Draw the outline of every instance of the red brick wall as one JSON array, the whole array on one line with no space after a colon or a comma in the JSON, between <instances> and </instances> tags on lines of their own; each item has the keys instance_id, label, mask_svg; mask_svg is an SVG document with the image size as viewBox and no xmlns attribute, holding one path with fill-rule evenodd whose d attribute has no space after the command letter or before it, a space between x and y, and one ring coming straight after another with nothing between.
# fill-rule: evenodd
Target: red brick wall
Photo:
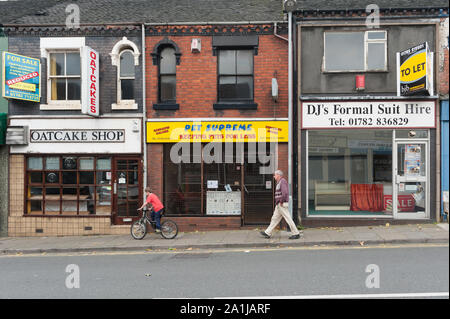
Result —
<instances>
[{"instance_id":1,"label":"red brick wall","mask_svg":"<svg viewBox=\"0 0 450 319\"><path fill-rule=\"evenodd\" d=\"M444 49L444 69L439 71L439 94L444 95L449 94L449 49L447 48L448 49Z\"/></svg>"},{"instance_id":2,"label":"red brick wall","mask_svg":"<svg viewBox=\"0 0 450 319\"><path fill-rule=\"evenodd\" d=\"M212 36L175 36L167 37L178 45L182 54L180 63L177 67L177 102L181 107L176 111L155 111L152 104L157 103L158 81L157 77L158 71L157 66L153 64L151 54L158 42L165 37L146 37L146 49L148 53L146 57L146 90L147 118L159 118L226 117L240 117L244 118L267 117L288 117L288 65L287 42L272 35L260 35L258 55L254 55L254 99L258 106L258 110L213 110L213 104L217 102L217 57L212 54ZM271 95L271 81L273 77L277 78L279 89L279 102L273 102ZM192 53L190 47L192 38L201 38L201 53Z\"/></svg>"},{"instance_id":3,"label":"red brick wall","mask_svg":"<svg viewBox=\"0 0 450 319\"><path fill-rule=\"evenodd\" d=\"M213 110L213 104L217 102L217 57L212 54L212 36L189 36L169 36L168 38L177 44L181 52L181 63L177 67L177 84L176 91L179 110L171 111L153 110L153 104L158 102L158 68L154 64L150 53L165 36L147 36L146 41L146 94L147 118L242 118L248 120L255 118L288 118L288 61L287 42L272 35L259 35L258 55L254 55L254 100L258 105L257 110ZM169 217L178 223L181 231L225 229L240 228L241 218L240 217ZM157 195L163 197L163 144L148 144L148 171L147 175L148 184ZM287 179L287 156L288 146L286 142L278 145L278 168L284 171ZM278 102L273 101L271 95L272 77L278 78L279 94ZM201 53L191 53L191 42L193 38L201 38Z\"/></svg>"}]
</instances>

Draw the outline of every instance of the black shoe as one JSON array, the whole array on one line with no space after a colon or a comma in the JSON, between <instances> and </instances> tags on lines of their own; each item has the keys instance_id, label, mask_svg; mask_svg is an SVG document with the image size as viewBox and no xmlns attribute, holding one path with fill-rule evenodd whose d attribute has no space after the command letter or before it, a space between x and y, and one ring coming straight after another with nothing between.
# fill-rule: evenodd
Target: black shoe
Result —
<instances>
[{"instance_id":1,"label":"black shoe","mask_svg":"<svg viewBox=\"0 0 450 319\"><path fill-rule=\"evenodd\" d=\"M270 238L270 236L266 233L263 231L260 232L260 233L263 237L268 238Z\"/></svg>"},{"instance_id":2,"label":"black shoe","mask_svg":"<svg viewBox=\"0 0 450 319\"><path fill-rule=\"evenodd\" d=\"M300 238L300 234L296 234L298 235L293 235L288 238L290 239L299 239Z\"/></svg>"}]
</instances>

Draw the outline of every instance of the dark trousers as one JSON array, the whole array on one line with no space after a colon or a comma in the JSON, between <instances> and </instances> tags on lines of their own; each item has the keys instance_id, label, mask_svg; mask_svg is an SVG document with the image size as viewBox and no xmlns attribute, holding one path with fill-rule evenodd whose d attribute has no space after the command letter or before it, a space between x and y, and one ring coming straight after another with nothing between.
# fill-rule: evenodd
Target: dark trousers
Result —
<instances>
[{"instance_id":1,"label":"dark trousers","mask_svg":"<svg viewBox=\"0 0 450 319\"><path fill-rule=\"evenodd\" d=\"M161 215L163 211L163 209L160 210L156 212L152 210L151 215L151 220L156 222L156 229L160 229L161 227L160 223Z\"/></svg>"}]
</instances>

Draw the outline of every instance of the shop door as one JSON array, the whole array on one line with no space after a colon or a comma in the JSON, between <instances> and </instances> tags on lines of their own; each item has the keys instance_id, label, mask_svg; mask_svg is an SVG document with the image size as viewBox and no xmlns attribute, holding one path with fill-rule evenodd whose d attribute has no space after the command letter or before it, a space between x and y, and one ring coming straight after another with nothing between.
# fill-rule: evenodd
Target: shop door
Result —
<instances>
[{"instance_id":1,"label":"shop door","mask_svg":"<svg viewBox=\"0 0 450 319\"><path fill-rule=\"evenodd\" d=\"M136 210L142 205L143 197L141 185L142 185L142 170L140 158L115 158L113 168L113 200L114 204L113 215L113 224L129 224L139 217L139 212Z\"/></svg>"},{"instance_id":2,"label":"shop door","mask_svg":"<svg viewBox=\"0 0 450 319\"><path fill-rule=\"evenodd\" d=\"M243 215L244 225L266 225L270 224L270 221L273 214L274 206L273 207L274 200L273 191L274 183L273 174L261 174L260 171L261 164L257 163L245 163L244 168L244 217Z\"/></svg>"},{"instance_id":3,"label":"shop door","mask_svg":"<svg viewBox=\"0 0 450 319\"><path fill-rule=\"evenodd\" d=\"M409 140L407 141L396 141L394 148L394 176L393 209L393 217L396 219L422 219L429 218L429 170L428 159L429 153L427 141L419 141Z\"/></svg>"}]
</instances>

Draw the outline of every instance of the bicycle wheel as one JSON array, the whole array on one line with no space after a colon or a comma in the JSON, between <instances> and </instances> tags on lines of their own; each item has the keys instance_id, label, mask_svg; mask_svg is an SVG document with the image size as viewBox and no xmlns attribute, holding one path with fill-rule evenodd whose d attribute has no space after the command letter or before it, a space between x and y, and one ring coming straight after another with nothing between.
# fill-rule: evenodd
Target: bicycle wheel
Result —
<instances>
[{"instance_id":1,"label":"bicycle wheel","mask_svg":"<svg viewBox=\"0 0 450 319\"><path fill-rule=\"evenodd\" d=\"M161 225L161 235L166 239L172 239L176 237L178 233L178 229L177 224L173 221L169 220L165 220Z\"/></svg>"},{"instance_id":2,"label":"bicycle wheel","mask_svg":"<svg viewBox=\"0 0 450 319\"><path fill-rule=\"evenodd\" d=\"M131 234L134 239L140 240L144 238L147 232L147 229L145 221L140 220L136 220L131 226Z\"/></svg>"}]
</instances>

